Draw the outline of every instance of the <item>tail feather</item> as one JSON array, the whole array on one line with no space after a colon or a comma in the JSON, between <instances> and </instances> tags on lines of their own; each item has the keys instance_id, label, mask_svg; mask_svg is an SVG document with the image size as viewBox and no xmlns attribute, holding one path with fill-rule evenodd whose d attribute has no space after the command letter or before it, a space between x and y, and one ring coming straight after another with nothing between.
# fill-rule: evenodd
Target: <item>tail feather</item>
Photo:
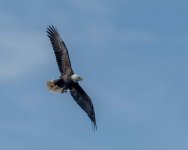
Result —
<instances>
[{"instance_id":1,"label":"tail feather","mask_svg":"<svg viewBox=\"0 0 188 150\"><path fill-rule=\"evenodd\" d=\"M62 89L61 91L61 88L54 83L54 80L50 80L52 81L47 81L47 85L48 89L49 90L55 93L61 93Z\"/></svg>"}]
</instances>

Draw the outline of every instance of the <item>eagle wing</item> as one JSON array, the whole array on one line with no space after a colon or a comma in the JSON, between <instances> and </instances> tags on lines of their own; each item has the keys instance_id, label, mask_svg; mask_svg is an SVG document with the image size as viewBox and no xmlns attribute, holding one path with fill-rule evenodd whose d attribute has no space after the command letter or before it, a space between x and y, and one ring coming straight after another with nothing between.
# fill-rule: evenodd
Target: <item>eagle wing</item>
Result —
<instances>
[{"instance_id":1,"label":"eagle wing","mask_svg":"<svg viewBox=\"0 0 188 150\"><path fill-rule=\"evenodd\" d=\"M81 87L78 83L75 83L73 87L71 88L70 93L73 98L82 109L86 112L90 119L93 123L94 127L95 130L97 126L96 127L96 122L94 108L92 102L90 98L86 93Z\"/></svg>"},{"instance_id":2,"label":"eagle wing","mask_svg":"<svg viewBox=\"0 0 188 150\"><path fill-rule=\"evenodd\" d=\"M73 73L70 60L69 57L68 50L65 44L61 38L57 30L54 26L49 26L47 29L48 37L49 37L55 54L57 63L58 64L59 70L61 73L61 75L64 75L69 73Z\"/></svg>"}]
</instances>

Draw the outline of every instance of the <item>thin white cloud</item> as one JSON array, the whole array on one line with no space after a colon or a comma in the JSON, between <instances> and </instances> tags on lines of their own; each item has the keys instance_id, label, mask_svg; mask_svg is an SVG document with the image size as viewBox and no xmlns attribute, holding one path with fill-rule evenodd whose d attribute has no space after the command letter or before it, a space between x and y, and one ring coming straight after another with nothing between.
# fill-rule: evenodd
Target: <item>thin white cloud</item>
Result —
<instances>
[{"instance_id":1,"label":"thin white cloud","mask_svg":"<svg viewBox=\"0 0 188 150\"><path fill-rule=\"evenodd\" d=\"M0 66L1 72L0 77L0 81L19 77L28 72L33 71L36 69L34 68L41 67L47 61L48 55L47 51L46 50L47 44L46 46L44 38L45 39L42 34L35 32L30 31L26 32L16 31L10 31L5 30L7 31L1 31L0 42L1 40L0 50L1 55L0 58Z\"/></svg>"}]
</instances>

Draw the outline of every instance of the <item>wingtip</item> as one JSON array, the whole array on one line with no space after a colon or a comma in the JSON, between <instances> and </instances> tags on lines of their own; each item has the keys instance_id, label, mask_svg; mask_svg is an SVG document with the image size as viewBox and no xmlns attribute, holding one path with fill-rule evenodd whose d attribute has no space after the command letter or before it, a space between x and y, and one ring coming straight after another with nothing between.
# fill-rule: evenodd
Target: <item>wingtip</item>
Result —
<instances>
[{"instance_id":1,"label":"wingtip","mask_svg":"<svg viewBox=\"0 0 188 150\"><path fill-rule=\"evenodd\" d=\"M92 126L93 131L96 131L97 130L97 126L96 122L93 122L93 128Z\"/></svg>"},{"instance_id":2,"label":"wingtip","mask_svg":"<svg viewBox=\"0 0 188 150\"><path fill-rule=\"evenodd\" d=\"M92 127L93 131L96 131L97 129L97 125L95 117L92 121L93 125Z\"/></svg>"},{"instance_id":3,"label":"wingtip","mask_svg":"<svg viewBox=\"0 0 188 150\"><path fill-rule=\"evenodd\" d=\"M54 29L56 28L52 25L48 25L47 29Z\"/></svg>"},{"instance_id":4,"label":"wingtip","mask_svg":"<svg viewBox=\"0 0 188 150\"><path fill-rule=\"evenodd\" d=\"M47 28L46 32L49 34L56 33L57 32L57 28L52 25L49 25Z\"/></svg>"}]
</instances>

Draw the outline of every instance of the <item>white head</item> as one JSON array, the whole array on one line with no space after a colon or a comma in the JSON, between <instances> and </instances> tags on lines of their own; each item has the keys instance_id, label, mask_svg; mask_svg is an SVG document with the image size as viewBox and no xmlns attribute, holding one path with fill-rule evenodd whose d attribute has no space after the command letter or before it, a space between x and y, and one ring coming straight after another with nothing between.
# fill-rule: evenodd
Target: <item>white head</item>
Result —
<instances>
[{"instance_id":1,"label":"white head","mask_svg":"<svg viewBox=\"0 0 188 150\"><path fill-rule=\"evenodd\" d=\"M83 79L83 78L76 74L73 74L71 77L71 79L75 82L82 81Z\"/></svg>"}]
</instances>

